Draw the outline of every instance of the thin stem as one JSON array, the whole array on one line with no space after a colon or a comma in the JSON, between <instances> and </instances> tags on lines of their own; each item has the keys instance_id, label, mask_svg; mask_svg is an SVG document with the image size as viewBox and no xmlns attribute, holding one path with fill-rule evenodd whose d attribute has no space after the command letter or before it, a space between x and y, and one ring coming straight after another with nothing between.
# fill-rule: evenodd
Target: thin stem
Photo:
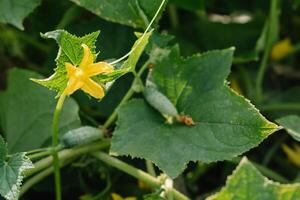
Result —
<instances>
[{"instance_id":1,"label":"thin stem","mask_svg":"<svg viewBox=\"0 0 300 200\"><path fill-rule=\"evenodd\" d=\"M103 127L105 129L109 127L109 126L113 124L117 117L117 110L130 99L135 92L134 91L132 87L127 91L127 92L117 107L110 116L104 124Z\"/></svg>"},{"instance_id":2,"label":"thin stem","mask_svg":"<svg viewBox=\"0 0 300 200\"><path fill-rule=\"evenodd\" d=\"M75 18L79 16L80 12L80 10L78 6L76 5L74 5L70 7L64 14L60 21L56 27L56 29L62 29L69 25Z\"/></svg>"},{"instance_id":3,"label":"thin stem","mask_svg":"<svg viewBox=\"0 0 300 200\"><path fill-rule=\"evenodd\" d=\"M52 154L53 151L51 150L53 149L41 152L36 153L28 156L31 160L36 159L47 156Z\"/></svg>"},{"instance_id":4,"label":"thin stem","mask_svg":"<svg viewBox=\"0 0 300 200\"><path fill-rule=\"evenodd\" d=\"M80 155L99 150L108 148L110 146L110 142L109 140L105 140L100 142L94 143L71 149L65 149L58 152L58 156L59 160L63 161L66 160L80 156ZM53 157L51 156L49 156L45 158L34 163L34 168L27 170L24 175L26 177L30 176L48 167L53 163Z\"/></svg>"},{"instance_id":5,"label":"thin stem","mask_svg":"<svg viewBox=\"0 0 300 200\"><path fill-rule=\"evenodd\" d=\"M154 188L161 187L162 183L156 178L145 172L130 165L116 158L110 156L102 152L96 152L92 153L93 156L112 166L136 178L144 182L150 186ZM167 192L171 192L174 196L175 199L180 200L188 200L190 199L183 194L176 190L172 188Z\"/></svg>"},{"instance_id":6,"label":"thin stem","mask_svg":"<svg viewBox=\"0 0 300 200\"><path fill-rule=\"evenodd\" d=\"M275 41L273 35L277 33L275 33L278 21L278 16L277 12L278 2L280 0L272 0L271 3L269 18L266 37L265 51L264 51L262 60L260 64L259 70L257 75L256 84L256 95L257 101L261 101L262 99L263 88L262 87L265 74L267 67L269 56L272 46Z\"/></svg>"},{"instance_id":7,"label":"thin stem","mask_svg":"<svg viewBox=\"0 0 300 200\"><path fill-rule=\"evenodd\" d=\"M160 5L155 14L151 20L148 26L139 40L139 43L137 43L137 45L126 54L120 58L110 63L108 63L112 65L116 64L125 59L138 47L140 42L144 41L143 40L143 39L147 33L150 29L155 20L163 7L166 1L167 0L162 0L161 4Z\"/></svg>"},{"instance_id":8,"label":"thin stem","mask_svg":"<svg viewBox=\"0 0 300 200\"><path fill-rule=\"evenodd\" d=\"M148 160L145 161L146 163L147 172L151 175L155 177L156 177L156 174L154 166L152 162Z\"/></svg>"},{"instance_id":9,"label":"thin stem","mask_svg":"<svg viewBox=\"0 0 300 200\"><path fill-rule=\"evenodd\" d=\"M123 105L132 97L135 92L133 88L134 86L134 82L141 77L141 76L145 70L146 70L149 63L149 61L146 61L137 74L134 71L133 74L135 74L135 78L132 83L131 87L127 92L117 107L110 116L104 124L103 127L105 129L112 125L116 119L117 117L117 112L119 108Z\"/></svg>"},{"instance_id":10,"label":"thin stem","mask_svg":"<svg viewBox=\"0 0 300 200\"><path fill-rule=\"evenodd\" d=\"M29 189L41 181L45 178L52 174L54 170L53 171L53 166L51 166L47 168L34 176L25 182L22 186L20 192L20 196L24 195ZM71 160L74 160L72 159L71 158L68 162L64 162L60 164L60 166L61 168L69 163L70 163Z\"/></svg>"},{"instance_id":11,"label":"thin stem","mask_svg":"<svg viewBox=\"0 0 300 200\"><path fill-rule=\"evenodd\" d=\"M56 196L56 200L60 200L62 199L61 192L61 185L60 166L59 162L58 153L56 149L54 148L58 145L59 141L59 134L58 130L59 124L59 119L60 115L64 102L66 95L63 93L59 98L54 112L52 128L52 139L53 155L52 153L53 159L54 174L55 180L55 186Z\"/></svg>"},{"instance_id":12,"label":"thin stem","mask_svg":"<svg viewBox=\"0 0 300 200\"><path fill-rule=\"evenodd\" d=\"M178 16L176 7L172 4L171 3L168 7L169 18L170 20L171 25L173 28L177 28L179 24Z\"/></svg>"}]
</instances>

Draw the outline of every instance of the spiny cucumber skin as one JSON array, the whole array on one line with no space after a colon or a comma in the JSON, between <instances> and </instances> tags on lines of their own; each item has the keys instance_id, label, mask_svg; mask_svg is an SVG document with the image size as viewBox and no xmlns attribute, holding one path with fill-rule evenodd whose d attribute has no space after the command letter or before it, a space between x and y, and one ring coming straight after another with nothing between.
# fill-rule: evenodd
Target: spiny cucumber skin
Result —
<instances>
[{"instance_id":1,"label":"spiny cucumber skin","mask_svg":"<svg viewBox=\"0 0 300 200\"><path fill-rule=\"evenodd\" d=\"M76 146L87 144L89 143L100 139L104 137L103 136L101 129L86 126L85 127L81 127L77 129L72 130L66 133L62 138L62 143L65 147L70 148Z\"/></svg>"},{"instance_id":2,"label":"spiny cucumber skin","mask_svg":"<svg viewBox=\"0 0 300 200\"><path fill-rule=\"evenodd\" d=\"M170 117L174 117L178 116L178 112L176 108L172 103L165 95L158 91L155 87L151 86L147 86L149 87L146 87L143 93L148 103L162 114Z\"/></svg>"}]
</instances>

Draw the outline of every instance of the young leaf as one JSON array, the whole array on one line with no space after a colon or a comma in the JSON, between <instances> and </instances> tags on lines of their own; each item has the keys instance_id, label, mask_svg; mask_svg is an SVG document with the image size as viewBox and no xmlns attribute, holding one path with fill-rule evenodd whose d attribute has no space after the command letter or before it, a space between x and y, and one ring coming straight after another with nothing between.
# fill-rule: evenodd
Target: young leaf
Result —
<instances>
[{"instance_id":1,"label":"young leaf","mask_svg":"<svg viewBox=\"0 0 300 200\"><path fill-rule=\"evenodd\" d=\"M63 30L57 30L55 31L49 32L43 35L43 37L55 39L60 47L58 55L56 59L56 63L57 67L53 75L46 79L31 79L34 81L50 89L57 91L59 96L64 90L67 86L68 81L66 68L64 63L70 63L75 66L78 66L83 57L83 53L82 44L86 44L89 48L94 58L98 57L95 51L95 46L96 40L100 32L99 31L86 35L82 37L77 37ZM120 68L113 70L113 72L98 75L93 77L93 80L100 84L104 84L115 80L121 76L129 72L133 71L136 65L139 58L148 42L148 40L151 35L152 31L149 31L145 36L138 39L132 47L132 51L130 55Z\"/></svg>"},{"instance_id":2,"label":"young leaf","mask_svg":"<svg viewBox=\"0 0 300 200\"><path fill-rule=\"evenodd\" d=\"M145 0L130 0L126 1L122 0L70 0L78 5L83 7L97 15L109 21L115 22L137 28L145 28L153 17L161 3L161 0L151 0L153 1Z\"/></svg>"},{"instance_id":3,"label":"young leaf","mask_svg":"<svg viewBox=\"0 0 300 200\"><path fill-rule=\"evenodd\" d=\"M2 127L5 137L8 143L8 147L9 153L13 153L17 152L30 150L41 147L51 136L51 128L53 113L56 103L54 93L45 89L29 80L30 77L43 78L39 75L29 71L15 68L9 71L8 78L8 87L6 91L0 93L0 104L2 117L0 126ZM78 105L71 99L67 99L61 114L61 121L59 130L61 134L66 132L66 131L79 126L80 122L78 115Z\"/></svg>"},{"instance_id":4,"label":"young leaf","mask_svg":"<svg viewBox=\"0 0 300 200\"><path fill-rule=\"evenodd\" d=\"M137 63L145 48L148 43L150 36L151 38L152 32L151 30L150 32L146 33L144 37L143 38L141 34L136 34L138 38L134 44L131 50L132 51L130 55L126 61L121 65L121 67L115 70L111 73L105 74L100 74L97 78L96 76L96 80L104 82L110 82L115 80L127 73L130 72L134 71L135 68Z\"/></svg>"},{"instance_id":5,"label":"young leaf","mask_svg":"<svg viewBox=\"0 0 300 200\"><path fill-rule=\"evenodd\" d=\"M296 140L300 142L300 117L299 117L295 115L288 115L290 116L283 117L279 119L276 120L277 124L278 123L285 128L287 132Z\"/></svg>"},{"instance_id":6,"label":"young leaf","mask_svg":"<svg viewBox=\"0 0 300 200\"><path fill-rule=\"evenodd\" d=\"M7 149L6 144L1 136L0 137L0 191L0 195L4 197L5 199L10 200L17 200L19 195L19 191L23 178L23 177L22 173L26 170L32 168L33 168L33 164L31 162L28 157L26 157L25 153L17 153L12 155L8 158L6 158L7 156Z\"/></svg>"},{"instance_id":7,"label":"young leaf","mask_svg":"<svg viewBox=\"0 0 300 200\"><path fill-rule=\"evenodd\" d=\"M256 146L269 135L277 130L277 126L267 120L243 97L238 95L229 88L225 80L230 72L230 65L232 61L233 49L218 50L184 59L179 56L179 51L177 45L169 51L169 55L165 56L162 60L156 63L152 74L152 78L160 91L167 96L176 107L178 112L191 117L195 123L194 127L176 123L172 124L166 124L164 119L159 112L154 109L142 100L133 100L119 110L118 117L117 128L113 135L111 153L119 155L129 155L136 157L144 158L152 161L166 173L173 178L177 176L182 172L189 161L193 161L212 162L232 158Z\"/></svg>"},{"instance_id":8,"label":"young leaf","mask_svg":"<svg viewBox=\"0 0 300 200\"><path fill-rule=\"evenodd\" d=\"M21 0L23 1L17 0L0 0L0 22L7 23L11 24L18 28L22 30L24 29L22 23L24 19L28 15L40 4L41 0Z\"/></svg>"},{"instance_id":9,"label":"young leaf","mask_svg":"<svg viewBox=\"0 0 300 200\"><path fill-rule=\"evenodd\" d=\"M265 177L244 157L231 176L229 176L227 180L226 185L220 192L214 195L207 198L207 200L243 200L247 199L256 200L293 200L300 199L300 184L288 184L286 185L277 183L269 180Z\"/></svg>"}]
</instances>

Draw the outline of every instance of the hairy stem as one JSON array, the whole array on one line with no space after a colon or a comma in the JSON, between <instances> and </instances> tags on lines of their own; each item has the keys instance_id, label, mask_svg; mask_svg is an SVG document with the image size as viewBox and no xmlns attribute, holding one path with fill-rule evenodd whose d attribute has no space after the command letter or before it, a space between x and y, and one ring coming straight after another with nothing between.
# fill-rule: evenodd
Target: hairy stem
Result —
<instances>
[{"instance_id":1,"label":"hairy stem","mask_svg":"<svg viewBox=\"0 0 300 200\"><path fill-rule=\"evenodd\" d=\"M79 147L70 149L65 149L58 152L58 159L62 161L77 157L84 154L98 150L108 148L110 145L110 141L108 140L104 140L104 141L93 143ZM48 156L48 157L42 159L34 163L34 168L27 170L24 175L27 177L39 172L40 171L46 168L53 163L53 158L52 156Z\"/></svg>"},{"instance_id":2,"label":"hairy stem","mask_svg":"<svg viewBox=\"0 0 300 200\"><path fill-rule=\"evenodd\" d=\"M265 74L267 67L269 57L274 41L276 38L274 40L274 34L277 34L278 30L277 31L279 13L278 10L278 4L279 0L271 0L271 2L269 18L266 36L265 49L262 60L260 64L259 70L257 75L256 84L256 99L258 102L262 100L263 87L263 82Z\"/></svg>"},{"instance_id":3,"label":"hairy stem","mask_svg":"<svg viewBox=\"0 0 300 200\"><path fill-rule=\"evenodd\" d=\"M64 103L65 97L66 97L65 94L63 94L59 97L54 113L52 127L52 144L53 150L52 154L53 158L53 162L54 172L55 182L56 200L60 200L62 199L61 194L61 182L59 162L58 153L55 147L58 145L59 141L59 135L58 131L60 114Z\"/></svg>"},{"instance_id":4,"label":"hairy stem","mask_svg":"<svg viewBox=\"0 0 300 200\"><path fill-rule=\"evenodd\" d=\"M133 95L135 93L134 88L134 84L137 79L140 79L141 76L146 69L149 63L149 61L146 61L139 71L137 72L139 73L133 72L133 73L135 76L135 78L132 83L130 88L125 95L117 107L110 116L104 124L103 127L105 129L112 125L116 119L117 117L117 113L118 109L128 101Z\"/></svg>"},{"instance_id":5,"label":"hairy stem","mask_svg":"<svg viewBox=\"0 0 300 200\"><path fill-rule=\"evenodd\" d=\"M156 178L147 173L142 170L136 168L116 158L110 156L105 153L101 152L96 152L92 153L93 156L112 166L136 178L144 182L150 186L154 188L161 187L162 183ZM173 188L167 191L168 192L172 193L175 199L178 200L188 200L190 199L183 194Z\"/></svg>"}]
</instances>

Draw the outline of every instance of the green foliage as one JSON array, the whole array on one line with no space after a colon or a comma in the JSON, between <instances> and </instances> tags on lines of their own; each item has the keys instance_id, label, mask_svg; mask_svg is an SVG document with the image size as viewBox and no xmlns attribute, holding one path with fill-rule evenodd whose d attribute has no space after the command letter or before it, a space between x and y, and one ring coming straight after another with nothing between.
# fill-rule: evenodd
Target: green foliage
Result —
<instances>
[{"instance_id":1,"label":"green foliage","mask_svg":"<svg viewBox=\"0 0 300 200\"><path fill-rule=\"evenodd\" d=\"M276 122L280 124L294 139L300 142L300 117L299 117L295 115L289 115L276 120Z\"/></svg>"},{"instance_id":2,"label":"green foliage","mask_svg":"<svg viewBox=\"0 0 300 200\"><path fill-rule=\"evenodd\" d=\"M146 27L155 14L158 8L161 3L161 0L154 0L150 1L146 0L129 0L125 2L122 0L70 0L78 5L83 7L87 9L97 15L109 21L115 22L137 28L142 28Z\"/></svg>"},{"instance_id":3,"label":"green foliage","mask_svg":"<svg viewBox=\"0 0 300 200\"><path fill-rule=\"evenodd\" d=\"M249 199L254 200L296 200L300 198L300 184L286 184L288 185L281 184L271 181L266 178L245 158L243 158L239 165L233 173L227 180L226 185L220 192L206 199L209 200L245 200Z\"/></svg>"},{"instance_id":4,"label":"green foliage","mask_svg":"<svg viewBox=\"0 0 300 200\"><path fill-rule=\"evenodd\" d=\"M269 122L263 117L259 113L245 98L236 94L227 86L226 79L230 71L230 66L232 59L233 49L227 49L219 51L214 51L184 59L180 58L177 45L171 49L170 54L159 62L155 64L155 68L152 74L152 78L157 85L160 91L166 95L176 107L178 112L190 116L196 124L195 126L188 126L177 124L168 125L157 111L153 109L142 100L133 100L119 110L118 126L113 136L111 152L118 155L130 155L134 157L144 158L152 161L171 177L177 177L183 170L189 161L195 161L210 162L232 158L256 146L269 135L277 130L277 126Z\"/></svg>"},{"instance_id":5,"label":"green foliage","mask_svg":"<svg viewBox=\"0 0 300 200\"><path fill-rule=\"evenodd\" d=\"M0 137L0 181L1 179L0 186L0 195L4 197L5 199L10 200L16 200L18 199L20 187L23 179L23 175L24 171L33 168L33 166L29 158L25 155L27 153L17 153L9 156L8 158L7 152L8 150L5 142L1 136Z\"/></svg>"},{"instance_id":6,"label":"green foliage","mask_svg":"<svg viewBox=\"0 0 300 200\"><path fill-rule=\"evenodd\" d=\"M8 23L13 25L22 30L24 29L22 22L23 22L24 18L32 12L41 2L41 0L21 0L23 1L17 0L0 0L0 22L4 23Z\"/></svg>"},{"instance_id":7,"label":"green foliage","mask_svg":"<svg viewBox=\"0 0 300 200\"><path fill-rule=\"evenodd\" d=\"M9 71L8 82L8 87L6 91L0 93L0 108L2 117L1 118L0 124L4 132L4 135L8 144L8 149L10 153L31 150L43 146L50 138L53 111L55 107L56 102L54 98L54 93L43 88L29 80L31 77L42 78L41 76L36 73L20 69L13 69ZM68 130L80 126L80 121L78 115L78 111L79 109L77 105L72 99L68 99L62 113L62 118L64 119L60 124L60 133L63 134Z\"/></svg>"},{"instance_id":8,"label":"green foliage","mask_svg":"<svg viewBox=\"0 0 300 200\"><path fill-rule=\"evenodd\" d=\"M0 0L0 180L0 195L9 200L15 200L22 195L22 199L54 198L53 177L55 184L56 199L60 199L60 186L63 199L110 199L112 192L131 199L160 200L216 199L225 200L273 200L300 199L300 184L276 184L262 176L257 168L270 179L286 183L299 182L299 147L289 148L294 139L300 141L300 116L299 58L300 47L299 38L299 0L287 2L279 0L262 1L256 0L243 1L189 0L74 0L67 1L36 0ZM69 83L65 62L78 66L83 58L82 44L86 44L91 50L95 62L104 61L113 65L115 71L90 77L99 85L91 88L105 89L106 95L101 102L92 100L81 92L76 92L73 96L76 100L61 94ZM275 60L272 55L284 53L286 47L273 44L281 40L290 41L293 51L280 60ZM220 189L233 166L242 154L253 159L253 166L245 157L227 181L226 186ZM292 137L276 133L265 142L261 142L275 131L283 127ZM41 37L54 39L59 47L58 51L54 42L40 38L40 32L47 32ZM80 78L78 86L85 81L85 75L74 74ZM261 115L260 111L270 120L278 119L279 127ZM107 155L108 150L112 155L129 157L118 158ZM59 164L64 168L59 179ZM212 191L222 190L211 197ZM287 156L283 156L282 145ZM49 91L40 85L55 91ZM30 78L39 84L33 83Z\"/></svg>"}]
</instances>

